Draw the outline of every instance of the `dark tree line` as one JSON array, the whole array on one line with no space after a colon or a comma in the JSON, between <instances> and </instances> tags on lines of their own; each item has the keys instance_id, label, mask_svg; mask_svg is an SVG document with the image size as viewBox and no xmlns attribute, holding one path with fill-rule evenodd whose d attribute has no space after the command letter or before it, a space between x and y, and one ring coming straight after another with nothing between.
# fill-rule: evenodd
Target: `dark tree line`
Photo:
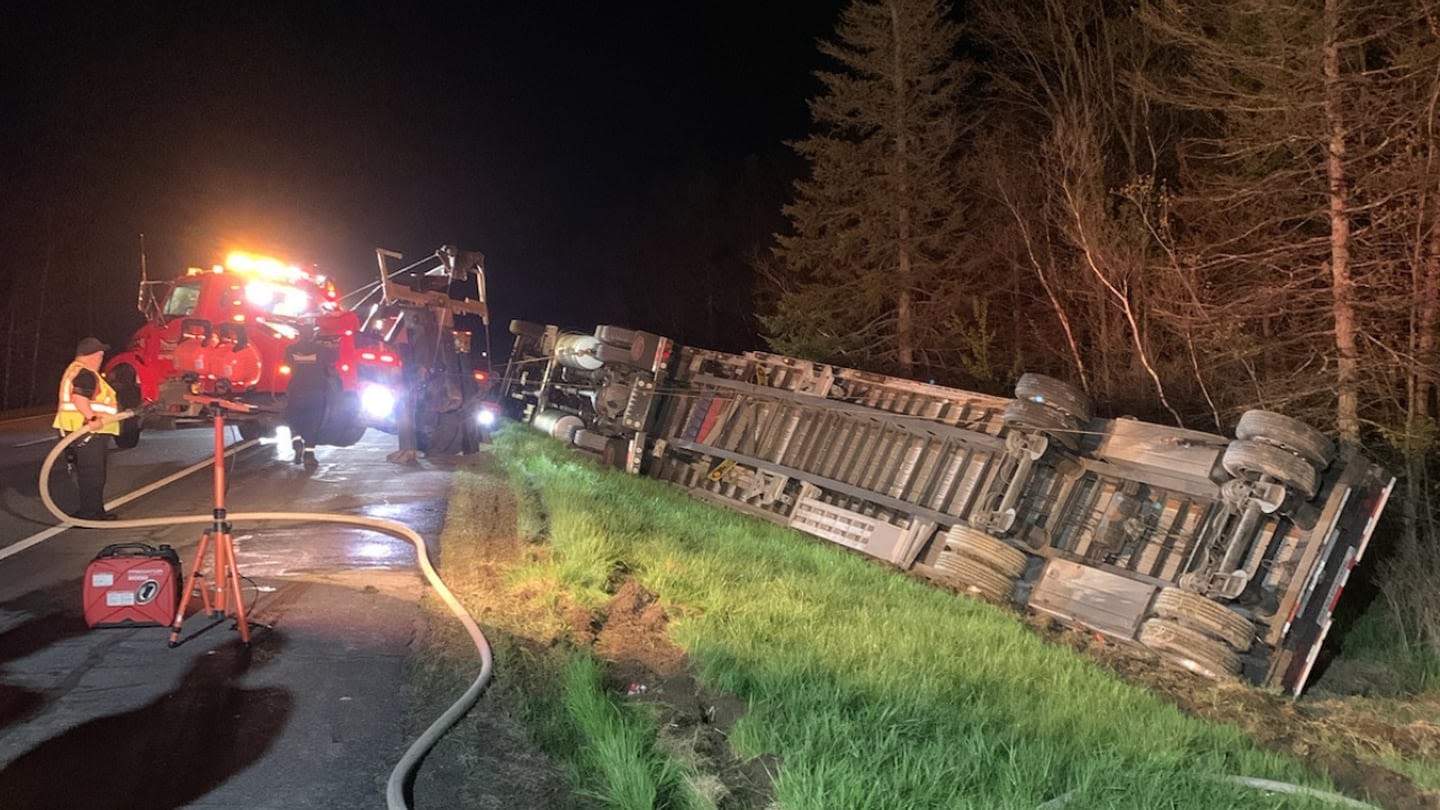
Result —
<instances>
[{"instance_id":1,"label":"dark tree line","mask_svg":"<svg viewBox=\"0 0 1440 810\"><path fill-rule=\"evenodd\" d=\"M1440 360L1440 7L1427 0L1145 0L1136 4L1097 0L978 1L968 6L964 30L943 0L854 0L821 50L833 61L812 109L813 133L794 147L809 163L771 257L760 264L765 335L774 348L836 362L1002 391L1022 371L1048 372L1082 385L1110 415L1133 414L1224 432L1247 407L1284 411L1359 443L1403 474L1402 529L1381 580L1393 630L1404 643L1440 654L1440 535L1430 506L1436 457L1437 364Z\"/></svg>"}]
</instances>

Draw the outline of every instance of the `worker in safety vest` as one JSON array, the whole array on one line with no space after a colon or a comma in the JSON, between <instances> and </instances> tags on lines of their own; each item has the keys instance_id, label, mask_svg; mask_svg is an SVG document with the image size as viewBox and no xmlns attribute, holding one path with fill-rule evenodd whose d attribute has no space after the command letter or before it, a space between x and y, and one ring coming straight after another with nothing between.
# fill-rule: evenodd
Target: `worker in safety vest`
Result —
<instances>
[{"instance_id":1,"label":"worker in safety vest","mask_svg":"<svg viewBox=\"0 0 1440 810\"><path fill-rule=\"evenodd\" d=\"M53 426L66 435L87 428L91 433L71 444L79 493L79 508L74 516L88 520L115 520L118 516L104 509L104 492L107 475L107 457L111 436L119 434L119 422L114 419L119 410L116 392L100 373L101 362L108 345L93 337L86 337L78 343L75 360L67 367L60 382L58 410Z\"/></svg>"}]
</instances>

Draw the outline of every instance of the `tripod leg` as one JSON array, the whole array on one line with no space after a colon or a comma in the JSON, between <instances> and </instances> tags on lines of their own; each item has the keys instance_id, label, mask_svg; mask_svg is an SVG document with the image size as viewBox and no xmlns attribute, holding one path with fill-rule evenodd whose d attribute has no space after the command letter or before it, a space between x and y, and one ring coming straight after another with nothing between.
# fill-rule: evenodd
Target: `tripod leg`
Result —
<instances>
[{"instance_id":1,"label":"tripod leg","mask_svg":"<svg viewBox=\"0 0 1440 810\"><path fill-rule=\"evenodd\" d=\"M243 644L250 644L249 624L243 597L232 537L228 533L223 536L223 553L226 558L225 571L226 582L230 592L234 597L236 622Z\"/></svg>"},{"instance_id":2,"label":"tripod leg","mask_svg":"<svg viewBox=\"0 0 1440 810\"><path fill-rule=\"evenodd\" d=\"M196 589L200 591L206 612L210 613L210 603L208 593L201 572L201 567L210 537L209 532L204 532L201 537L191 573L185 580L186 584L172 626L172 631L169 638L169 647L177 646L187 607Z\"/></svg>"}]
</instances>

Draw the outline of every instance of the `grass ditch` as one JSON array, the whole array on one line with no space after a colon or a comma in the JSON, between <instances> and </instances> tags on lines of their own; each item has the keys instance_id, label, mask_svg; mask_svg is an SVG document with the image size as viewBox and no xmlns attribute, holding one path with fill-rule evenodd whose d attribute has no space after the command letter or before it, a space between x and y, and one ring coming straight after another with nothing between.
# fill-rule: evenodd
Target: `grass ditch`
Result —
<instances>
[{"instance_id":1,"label":"grass ditch","mask_svg":"<svg viewBox=\"0 0 1440 810\"><path fill-rule=\"evenodd\" d=\"M497 649L496 686L472 715L514 711L515 733L566 773L573 792L548 806L635 808L1034 808L1044 805L1093 808L1328 807L1320 800L1260 793L1223 781L1234 774L1331 789L1325 778L1297 760L1261 749L1236 726L1203 723L1071 650L1045 642L1007 611L932 588L835 546L698 502L662 484L604 469L529 431L511 428L497 434L494 453L510 484L490 474L458 473L442 546L445 581L473 610ZM597 653L592 633L620 583L630 579L654 595L665 614L664 636L681 650L704 691L732 696L748 709L726 733L729 754L741 763L764 763L774 781L747 796L719 787L712 765L665 735L666 717L652 704L634 700L608 673L622 663ZM450 658L445 643L421 668L471 667L467 652ZM513 486L508 502L496 490Z\"/></svg>"}]
</instances>

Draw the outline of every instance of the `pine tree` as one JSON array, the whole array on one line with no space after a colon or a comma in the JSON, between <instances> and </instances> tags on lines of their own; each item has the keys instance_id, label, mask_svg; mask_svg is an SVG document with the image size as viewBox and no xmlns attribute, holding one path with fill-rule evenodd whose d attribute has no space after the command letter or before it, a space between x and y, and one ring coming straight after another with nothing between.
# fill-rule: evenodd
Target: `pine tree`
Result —
<instances>
[{"instance_id":1,"label":"pine tree","mask_svg":"<svg viewBox=\"0 0 1440 810\"><path fill-rule=\"evenodd\" d=\"M824 90L810 104L814 132L792 146L809 164L809 177L795 184L796 200L783 210L793 230L776 238L775 262L761 269L779 293L774 313L762 320L770 343L778 351L913 374L917 365L933 362L944 343L948 309L953 307L956 260L961 244L960 191L954 161L959 131L958 103L967 71L955 54L960 29L949 20L949 6L940 0L855 0L842 14L834 40L822 42L819 50L837 63L837 70L819 72Z\"/></svg>"}]
</instances>

